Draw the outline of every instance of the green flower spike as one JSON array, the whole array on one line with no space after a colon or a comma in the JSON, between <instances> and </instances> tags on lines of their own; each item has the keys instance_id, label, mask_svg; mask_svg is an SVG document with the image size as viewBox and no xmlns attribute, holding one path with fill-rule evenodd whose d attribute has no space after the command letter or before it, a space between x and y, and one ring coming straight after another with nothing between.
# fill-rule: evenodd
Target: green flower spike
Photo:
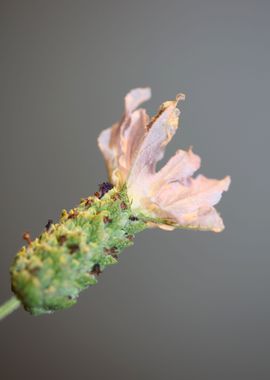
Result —
<instances>
[{"instance_id":1,"label":"green flower spike","mask_svg":"<svg viewBox=\"0 0 270 380\"><path fill-rule=\"evenodd\" d=\"M68 212L63 210L60 220L55 224L50 220L39 237L32 241L29 234L23 235L27 243L17 254L10 269L12 288L15 296L0 307L0 320L21 305L33 315L39 315L70 307L75 304L80 292L89 286L96 284L99 276L107 266L117 263L119 255L124 248L132 245L135 234L147 228L156 226L164 229L185 228L220 232L224 227L222 220L213 206L220 201L222 192L228 189L231 180L228 176L221 180L209 179L201 175L194 178L193 173L200 168L200 158L189 149L188 151L178 150L162 169L156 172L156 163L163 157L165 147L176 131L180 112L176 107L179 100L185 99L182 94L178 95L175 101L169 101L162 104L156 116L150 120L144 109L136 109L140 104L150 98L151 93L149 88L140 88L130 91L125 98L125 107L124 114L120 122L103 131L99 137L98 143L106 162L110 182L101 183L99 190L94 195L82 200L79 205Z\"/></svg>"}]
</instances>

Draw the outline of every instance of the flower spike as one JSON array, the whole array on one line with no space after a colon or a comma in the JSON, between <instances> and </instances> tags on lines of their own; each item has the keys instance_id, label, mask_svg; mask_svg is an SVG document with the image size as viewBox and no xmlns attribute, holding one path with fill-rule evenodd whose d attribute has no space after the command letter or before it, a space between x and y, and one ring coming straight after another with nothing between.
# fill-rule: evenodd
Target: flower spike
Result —
<instances>
[{"instance_id":1,"label":"flower spike","mask_svg":"<svg viewBox=\"0 0 270 380\"><path fill-rule=\"evenodd\" d=\"M79 205L68 211L64 210L58 223L49 220L39 237L33 240L28 232L23 235L27 243L17 254L10 269L12 289L16 296L0 307L0 320L21 305L33 315L39 315L70 307L75 304L81 291L97 282L101 274L107 266L117 263L122 250L132 245L135 234L149 227L158 227L169 230L176 228L187 228L219 232L224 228L223 221L214 207L220 201L222 193L228 190L230 183L230 176L220 180L206 178L202 175L193 176L200 167L201 161L199 156L192 152L192 148L177 151L160 170L156 171L156 165L164 156L166 146L175 134L179 124L180 111L177 107L178 103L186 98L183 94L177 95L175 100L167 101L161 105L156 115L150 119L145 110L138 107L151 97L151 88L136 88L127 94L124 101L124 112L120 121L102 132L98 139L98 144L106 163L110 182L102 182L94 195L82 199Z\"/></svg>"}]
</instances>

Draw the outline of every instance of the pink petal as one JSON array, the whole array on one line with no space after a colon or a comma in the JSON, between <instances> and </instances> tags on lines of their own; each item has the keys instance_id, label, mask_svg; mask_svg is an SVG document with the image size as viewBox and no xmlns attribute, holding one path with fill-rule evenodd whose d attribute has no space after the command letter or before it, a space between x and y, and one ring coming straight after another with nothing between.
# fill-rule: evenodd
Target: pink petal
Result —
<instances>
[{"instance_id":1,"label":"pink petal","mask_svg":"<svg viewBox=\"0 0 270 380\"><path fill-rule=\"evenodd\" d=\"M227 191L230 184L230 177L226 177L222 180L209 179L201 175L194 179L190 178L190 184L186 186L178 183L166 184L156 197L152 197L152 200L158 209L159 206L159 215L164 218L168 218L169 221L174 220L180 227L201 229L202 230L209 230L217 232L221 231L224 227L223 222L218 213L213 206L219 202L223 191Z\"/></svg>"},{"instance_id":2,"label":"pink petal","mask_svg":"<svg viewBox=\"0 0 270 380\"><path fill-rule=\"evenodd\" d=\"M176 107L179 100L184 98L184 96L180 94L176 100L167 102L162 105L158 113L147 126L148 130L134 160L127 183L130 190L136 192L141 187L144 182L147 185L150 175L155 173L155 167L157 162L163 157L165 148L168 142L170 141L178 127L178 120L180 111Z\"/></svg>"},{"instance_id":3,"label":"pink petal","mask_svg":"<svg viewBox=\"0 0 270 380\"><path fill-rule=\"evenodd\" d=\"M151 188L151 193L158 193L161 188L167 183L186 183L188 177L192 176L194 172L200 168L201 160L199 156L193 153L192 149L190 147L188 151L178 150L175 155L171 158L163 168L153 176Z\"/></svg>"},{"instance_id":4,"label":"pink petal","mask_svg":"<svg viewBox=\"0 0 270 380\"><path fill-rule=\"evenodd\" d=\"M137 88L132 90L126 95L125 100L125 114L132 113L138 106L151 98L151 90L148 86L147 88Z\"/></svg>"},{"instance_id":5,"label":"pink petal","mask_svg":"<svg viewBox=\"0 0 270 380\"><path fill-rule=\"evenodd\" d=\"M194 229L211 231L216 232L221 232L224 228L223 220L222 219L214 207L204 207L197 210L196 212L182 216L180 216L177 220L180 226L184 228L189 228Z\"/></svg>"},{"instance_id":6,"label":"pink petal","mask_svg":"<svg viewBox=\"0 0 270 380\"><path fill-rule=\"evenodd\" d=\"M178 150L176 153L167 163L156 175L156 176L164 179L164 181L171 181L180 180L188 177L193 175L195 171L196 171L200 168L201 160L199 156L193 153L192 149L191 147L188 151Z\"/></svg>"},{"instance_id":7,"label":"pink petal","mask_svg":"<svg viewBox=\"0 0 270 380\"><path fill-rule=\"evenodd\" d=\"M121 148L122 152L119 161L120 165L127 170L129 170L136 155L140 145L144 139L145 133L145 128L149 121L149 118L144 109L140 109L133 112L130 117L130 122L127 128L123 129L121 135Z\"/></svg>"},{"instance_id":8,"label":"pink petal","mask_svg":"<svg viewBox=\"0 0 270 380\"><path fill-rule=\"evenodd\" d=\"M230 183L230 177L226 177L221 180L209 179L201 175L194 179L190 178L190 183L187 187L179 183L179 189L178 193L174 188L174 193L170 201L164 207L169 211L173 210L179 214L183 214L193 212L199 208L213 206L219 202L221 198L223 191L227 191L229 187Z\"/></svg>"},{"instance_id":9,"label":"pink petal","mask_svg":"<svg viewBox=\"0 0 270 380\"><path fill-rule=\"evenodd\" d=\"M109 179L111 182L111 175L113 170L115 166L114 161L114 154L113 150L110 145L112 128L108 128L104 130L103 130L99 136L98 139L98 145L103 155L106 165L107 170L109 175Z\"/></svg>"},{"instance_id":10,"label":"pink petal","mask_svg":"<svg viewBox=\"0 0 270 380\"><path fill-rule=\"evenodd\" d=\"M148 122L148 117L145 111L140 109L140 110L133 112L141 103L147 100L151 97L151 92L150 88L139 88L130 91L125 98L125 112L120 122L105 130L101 133L98 139L98 145L104 157L109 175L110 179L114 184L119 176L122 178L122 182L125 180L131 164L133 156L142 140L145 132L145 127ZM117 170L118 174L115 176Z\"/></svg>"},{"instance_id":11,"label":"pink petal","mask_svg":"<svg viewBox=\"0 0 270 380\"><path fill-rule=\"evenodd\" d=\"M152 191L144 196L141 200L141 204L152 214L167 220L169 225L173 222L181 228L192 228L204 230L209 230L219 232L224 228L223 221L213 206L219 202L223 191L227 191L230 184L230 178L226 177L222 180L209 179L201 175L194 179L190 177L186 179L186 183L176 182L166 183L157 191ZM161 229L165 225L159 225Z\"/></svg>"}]
</instances>

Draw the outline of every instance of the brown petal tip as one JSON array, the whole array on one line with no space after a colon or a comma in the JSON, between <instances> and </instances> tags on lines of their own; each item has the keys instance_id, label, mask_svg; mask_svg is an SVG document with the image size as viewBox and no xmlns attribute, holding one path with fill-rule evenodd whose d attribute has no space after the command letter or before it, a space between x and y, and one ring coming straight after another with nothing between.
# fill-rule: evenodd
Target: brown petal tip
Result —
<instances>
[{"instance_id":1,"label":"brown petal tip","mask_svg":"<svg viewBox=\"0 0 270 380\"><path fill-rule=\"evenodd\" d=\"M182 93L178 93L176 96L176 102L184 101L186 97L186 95Z\"/></svg>"}]
</instances>

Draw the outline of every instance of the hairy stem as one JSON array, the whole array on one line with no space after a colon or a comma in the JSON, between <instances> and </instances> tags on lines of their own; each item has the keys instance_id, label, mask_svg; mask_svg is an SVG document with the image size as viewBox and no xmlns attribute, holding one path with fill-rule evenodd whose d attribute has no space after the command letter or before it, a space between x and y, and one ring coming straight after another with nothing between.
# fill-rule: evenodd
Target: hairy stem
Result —
<instances>
[{"instance_id":1,"label":"hairy stem","mask_svg":"<svg viewBox=\"0 0 270 380\"><path fill-rule=\"evenodd\" d=\"M12 297L2 305L0 307L0 321L17 309L21 304L21 303L16 297Z\"/></svg>"}]
</instances>

